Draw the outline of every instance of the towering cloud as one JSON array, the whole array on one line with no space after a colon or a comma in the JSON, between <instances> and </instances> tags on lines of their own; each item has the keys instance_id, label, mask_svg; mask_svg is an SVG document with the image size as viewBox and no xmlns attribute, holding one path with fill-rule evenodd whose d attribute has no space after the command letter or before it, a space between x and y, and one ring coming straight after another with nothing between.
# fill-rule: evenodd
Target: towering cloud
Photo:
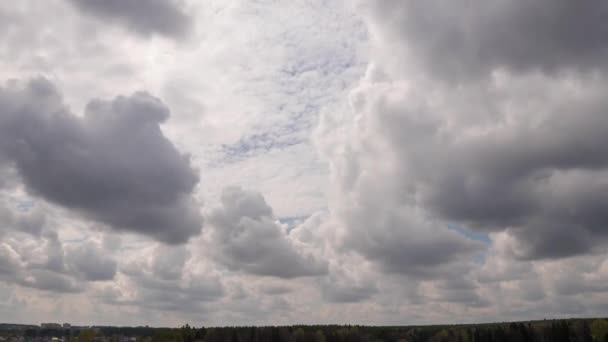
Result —
<instances>
[{"instance_id":1,"label":"towering cloud","mask_svg":"<svg viewBox=\"0 0 608 342\"><path fill-rule=\"evenodd\" d=\"M29 192L50 202L76 211L91 219L104 223L114 229L140 233L168 243L182 243L201 231L202 221L198 206L191 195L199 176L190 165L188 157L179 153L158 126L169 117L169 110L161 101L145 93L136 93L128 97L118 97L111 101L93 100L87 106L84 116L78 117L68 111L54 85L44 79L34 79L24 85L10 84L0 90L0 164L15 169Z\"/></svg>"},{"instance_id":2,"label":"towering cloud","mask_svg":"<svg viewBox=\"0 0 608 342\"><path fill-rule=\"evenodd\" d=\"M529 260L566 257L604 251L608 241L606 231L608 156L601 148L608 142L604 133L608 128L605 94L608 83L605 75L608 46L608 7L602 2L543 1L484 1L474 5L469 1L378 1L363 3L372 38L373 54L366 76L351 94L352 120L348 117L343 125L336 118L326 117L320 127L320 145L331 162L336 186L335 214L342 222L345 245L375 260L386 269L408 274L425 272L461 260L469 260L475 244L448 227L462 227L483 232L505 231L512 238L508 254L515 258Z\"/></svg>"}]
</instances>

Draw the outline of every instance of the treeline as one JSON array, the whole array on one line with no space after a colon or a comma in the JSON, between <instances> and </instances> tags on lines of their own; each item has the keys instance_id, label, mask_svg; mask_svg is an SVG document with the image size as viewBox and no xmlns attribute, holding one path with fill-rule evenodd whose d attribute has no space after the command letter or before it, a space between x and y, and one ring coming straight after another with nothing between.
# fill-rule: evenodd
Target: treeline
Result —
<instances>
[{"instance_id":1,"label":"treeline","mask_svg":"<svg viewBox=\"0 0 608 342\"><path fill-rule=\"evenodd\" d=\"M201 341L208 342L369 342L391 341L402 342L587 342L608 342L608 320L602 319L573 319L569 320L555 320L467 325L421 326L376 327L362 326L299 326L277 327L244 327L194 328L187 326L177 329L166 329L155 333L151 338L151 342L193 342Z\"/></svg>"},{"instance_id":2,"label":"treeline","mask_svg":"<svg viewBox=\"0 0 608 342\"><path fill-rule=\"evenodd\" d=\"M608 342L608 319L570 319L568 320L550 320L523 322L459 325L409 326L380 327L325 325L262 327L233 327L197 328L186 325L180 328L122 327L98 327L63 330L26 328L20 335L26 337L64 337L65 342L123 342L125 338L132 338L138 342L378 342L382 341L411 342Z\"/></svg>"}]
</instances>

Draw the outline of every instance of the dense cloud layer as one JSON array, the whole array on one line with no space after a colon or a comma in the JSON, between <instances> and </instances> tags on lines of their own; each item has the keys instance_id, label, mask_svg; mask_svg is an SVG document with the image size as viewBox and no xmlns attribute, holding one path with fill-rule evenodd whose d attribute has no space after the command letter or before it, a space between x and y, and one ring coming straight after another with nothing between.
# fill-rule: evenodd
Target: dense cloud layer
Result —
<instances>
[{"instance_id":1,"label":"dense cloud layer","mask_svg":"<svg viewBox=\"0 0 608 342\"><path fill-rule=\"evenodd\" d=\"M44 79L33 79L23 86L11 84L0 90L0 162L6 167L14 167L29 192L61 206L75 210L114 229L141 233L169 243L182 243L201 231L202 221L198 207L191 195L199 177L189 164L188 157L179 153L170 141L165 138L158 125L169 117L169 110L157 99L145 93L136 93L129 97L118 97L111 101L95 100L88 103L84 117L75 117L62 103L61 96L52 84Z\"/></svg>"},{"instance_id":2,"label":"dense cloud layer","mask_svg":"<svg viewBox=\"0 0 608 342\"><path fill-rule=\"evenodd\" d=\"M421 64L431 73L450 79L469 78L486 74L498 68L506 68L521 72L539 70L551 73L571 68L587 71L605 67L608 54L606 47L608 4L600 1L540 0L494 0L475 3L465 0L450 1L440 0L423 1L407 0L392 0L388 1L374 1L370 6L375 19L371 24L372 32L377 32L389 44L402 49L399 55L409 63Z\"/></svg>"},{"instance_id":3,"label":"dense cloud layer","mask_svg":"<svg viewBox=\"0 0 608 342\"><path fill-rule=\"evenodd\" d=\"M208 221L210 226L210 247L214 252L214 257L221 263L233 270L241 270L252 274L272 276L286 278L320 275L327 272L327 265L311 255L304 254L298 251L284 230L276 222L271 209L259 193L248 191L238 188L226 188L221 197L221 206L210 213Z\"/></svg>"},{"instance_id":4,"label":"dense cloud layer","mask_svg":"<svg viewBox=\"0 0 608 342\"><path fill-rule=\"evenodd\" d=\"M360 1L355 16L340 0L295 2L223 1L140 1L22 0L18 4L0 2L0 39L7 48L0 51L0 73L21 79L40 72L60 81L65 101L49 81L9 82L0 93L0 320L67 321L84 325L94 322L125 325L223 325L317 323L322 322L388 324L522 320L553 317L605 315L608 292L607 242L608 178L606 99L607 7L602 1L528 0L384 0ZM128 92L143 88L161 95L175 112L170 121L167 106L146 93L90 102L81 116L71 113L64 103L84 108L83 99ZM322 115L315 142L329 163L330 180L306 138L320 111ZM192 44L175 44L165 39L134 39L115 25L141 36L179 38L193 34ZM211 203L205 232L197 239L202 224L198 196ZM199 174L190 164L201 167L207 186L197 189ZM229 188L218 194L227 183L244 185L256 191ZM192 153L192 161L178 152L171 141Z\"/></svg>"},{"instance_id":5,"label":"dense cloud layer","mask_svg":"<svg viewBox=\"0 0 608 342\"><path fill-rule=\"evenodd\" d=\"M97 17L104 22L108 20L116 22L130 29L139 34L146 36L157 34L172 37L180 37L187 33L193 24L192 18L188 16L179 0L72 0L68 0L77 8L87 14Z\"/></svg>"}]
</instances>

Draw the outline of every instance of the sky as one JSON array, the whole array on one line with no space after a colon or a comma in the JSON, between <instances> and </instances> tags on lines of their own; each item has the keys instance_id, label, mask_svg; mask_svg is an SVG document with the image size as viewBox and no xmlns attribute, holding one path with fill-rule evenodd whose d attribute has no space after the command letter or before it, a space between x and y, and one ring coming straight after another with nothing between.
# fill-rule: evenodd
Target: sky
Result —
<instances>
[{"instance_id":1,"label":"sky","mask_svg":"<svg viewBox=\"0 0 608 342\"><path fill-rule=\"evenodd\" d=\"M605 316L608 311L608 99L608 3L597 1L541 0L205 0L27 0L0 2L0 321L14 323L67 322L80 325L222 326L226 325L341 324L404 325Z\"/></svg>"}]
</instances>

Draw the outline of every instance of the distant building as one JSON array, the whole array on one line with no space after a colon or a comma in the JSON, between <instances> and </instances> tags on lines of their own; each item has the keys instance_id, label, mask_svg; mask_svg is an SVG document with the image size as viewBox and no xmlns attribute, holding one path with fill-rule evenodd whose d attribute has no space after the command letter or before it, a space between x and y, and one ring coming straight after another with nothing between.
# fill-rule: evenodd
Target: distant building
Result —
<instances>
[{"instance_id":1,"label":"distant building","mask_svg":"<svg viewBox=\"0 0 608 342\"><path fill-rule=\"evenodd\" d=\"M71 324L67 323L63 323L63 328L65 329L69 329L71 328Z\"/></svg>"},{"instance_id":2,"label":"distant building","mask_svg":"<svg viewBox=\"0 0 608 342\"><path fill-rule=\"evenodd\" d=\"M54 329L58 329L62 327L62 325L58 323L41 323L41 328Z\"/></svg>"}]
</instances>

